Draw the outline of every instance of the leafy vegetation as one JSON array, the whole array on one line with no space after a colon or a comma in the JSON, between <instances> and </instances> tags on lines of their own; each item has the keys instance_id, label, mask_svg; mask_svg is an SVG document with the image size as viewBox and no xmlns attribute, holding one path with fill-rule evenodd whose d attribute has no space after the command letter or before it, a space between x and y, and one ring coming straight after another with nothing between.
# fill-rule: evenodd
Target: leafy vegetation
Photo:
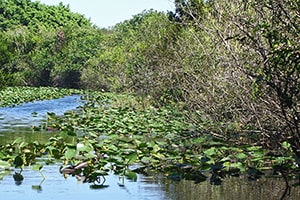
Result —
<instances>
[{"instance_id":1,"label":"leafy vegetation","mask_svg":"<svg viewBox=\"0 0 300 200\"><path fill-rule=\"evenodd\" d=\"M44 86L54 86L79 88L80 71L89 58L97 54L101 40L101 31L97 29L86 19L82 15L70 12L69 7L62 4L58 6L46 6L38 2L32 2L29 0L9 0L0 2L0 15L1 21L0 25L1 37L1 55L5 59L1 59L1 71L8 74L12 74L14 77L7 77L11 80L9 85Z\"/></svg>"},{"instance_id":2,"label":"leafy vegetation","mask_svg":"<svg viewBox=\"0 0 300 200\"><path fill-rule=\"evenodd\" d=\"M49 116L53 121L53 128L60 130L62 135L51 142L61 145L56 152L58 156L69 161L72 160L78 144L88 143L87 149L109 157L94 169L101 169L109 163L116 163L115 170L136 162L154 169L175 171L171 177L178 178L179 171L185 175L186 170L197 171L206 167L215 173L214 180L218 181L224 169L236 168L241 171L259 169L267 167L296 172L299 168L300 155L299 76L299 23L299 2L295 0L279 1L235 0L231 1L217 0L204 1L200 0L174 1L176 9L168 13L158 12L153 10L145 11L109 29L98 29L82 16L70 12L68 5L48 6L26 0L7 0L0 3L1 32L0 41L0 87L15 86L51 86L87 89L128 94L125 99L131 94L136 98L133 102L128 101L126 106L121 106L123 102L119 100L120 106L112 106L116 99L113 95L102 95L91 93L87 98L88 102L81 113L69 113L63 118ZM73 137L73 143L66 143L66 136ZM77 136L79 131L85 134L89 139ZM2 106L9 100L1 100ZM98 140L99 136L104 136L105 140ZM9 104L19 102L13 99ZM118 153L117 149L126 149Z\"/></svg>"},{"instance_id":3,"label":"leafy vegetation","mask_svg":"<svg viewBox=\"0 0 300 200\"><path fill-rule=\"evenodd\" d=\"M247 173L250 180L255 180L261 177L267 168L272 175L288 170L290 174L297 173L297 167L294 162L291 146L287 143L282 143L282 147L274 154L257 145L238 145L218 139L206 133L204 129L197 129L186 122L184 113L172 108L166 107L156 108L150 105L142 106L133 96L109 93L90 92L84 96L85 103L77 110L68 112L61 116L57 116L53 113L48 113L47 121L39 127L32 127L33 131L42 130L53 131L57 134L50 138L48 142L42 143L38 141L28 142L18 139L9 144L0 146L0 164L1 168L8 169L13 166L22 170L13 175L16 181L23 181L22 169L26 166L32 166L34 170L41 171L42 167L40 157L47 164L59 161L63 164L60 173L76 175L85 182L93 183L91 187L105 187L105 178L111 170L122 178L126 177L133 180L137 179L137 173L150 174L158 170L174 181L183 179L192 180L198 183L203 181L210 180L211 184L219 185L226 176L237 176L241 173ZM26 90L36 93L37 88L21 88L20 92ZM40 93L51 94L48 88L41 88ZM53 92L63 95L66 91L52 89ZM7 91L6 95L16 95ZM209 176L204 172L210 172ZM18 94L22 96L27 93ZM71 89L70 93L75 92Z\"/></svg>"}]
</instances>

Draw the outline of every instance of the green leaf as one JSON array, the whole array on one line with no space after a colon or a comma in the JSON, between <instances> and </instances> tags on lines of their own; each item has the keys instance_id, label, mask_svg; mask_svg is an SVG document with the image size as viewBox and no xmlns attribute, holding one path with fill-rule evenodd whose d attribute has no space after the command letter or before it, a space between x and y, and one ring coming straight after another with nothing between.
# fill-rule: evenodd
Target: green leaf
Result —
<instances>
[{"instance_id":1,"label":"green leaf","mask_svg":"<svg viewBox=\"0 0 300 200\"><path fill-rule=\"evenodd\" d=\"M165 155L160 153L156 153L151 155L154 157L160 159L165 159Z\"/></svg>"},{"instance_id":2,"label":"green leaf","mask_svg":"<svg viewBox=\"0 0 300 200\"><path fill-rule=\"evenodd\" d=\"M125 156L125 159L129 161L127 162L130 166L130 164L134 164L138 157L137 153L135 152L133 152Z\"/></svg>"},{"instance_id":3,"label":"green leaf","mask_svg":"<svg viewBox=\"0 0 300 200\"><path fill-rule=\"evenodd\" d=\"M104 189L110 186L108 185L100 185L92 184L94 185L90 185L90 189Z\"/></svg>"},{"instance_id":4,"label":"green leaf","mask_svg":"<svg viewBox=\"0 0 300 200\"><path fill-rule=\"evenodd\" d=\"M214 147L211 148L204 151L204 154L211 157L212 156L213 156L217 153L217 149Z\"/></svg>"},{"instance_id":5,"label":"green leaf","mask_svg":"<svg viewBox=\"0 0 300 200\"><path fill-rule=\"evenodd\" d=\"M66 148L65 157L67 159L72 159L76 154L76 150L73 148L67 148L69 147Z\"/></svg>"},{"instance_id":6,"label":"green leaf","mask_svg":"<svg viewBox=\"0 0 300 200\"><path fill-rule=\"evenodd\" d=\"M34 190L41 191L42 189L41 185L32 185L32 189Z\"/></svg>"},{"instance_id":7,"label":"green leaf","mask_svg":"<svg viewBox=\"0 0 300 200\"><path fill-rule=\"evenodd\" d=\"M1 168L8 169L9 169L10 165L9 162L4 161L0 160L0 170Z\"/></svg>"},{"instance_id":8,"label":"green leaf","mask_svg":"<svg viewBox=\"0 0 300 200\"><path fill-rule=\"evenodd\" d=\"M27 146L29 144L26 142L21 142L19 146L19 148L22 148Z\"/></svg>"},{"instance_id":9,"label":"green leaf","mask_svg":"<svg viewBox=\"0 0 300 200\"><path fill-rule=\"evenodd\" d=\"M104 176L109 175L107 171L103 170L98 170L94 171L91 175L92 176L98 177L99 176Z\"/></svg>"},{"instance_id":10,"label":"green leaf","mask_svg":"<svg viewBox=\"0 0 300 200\"><path fill-rule=\"evenodd\" d=\"M239 153L234 156L239 159L243 159L247 158L247 155L244 153Z\"/></svg>"},{"instance_id":11,"label":"green leaf","mask_svg":"<svg viewBox=\"0 0 300 200\"><path fill-rule=\"evenodd\" d=\"M16 156L13 163L14 163L15 167L21 167L23 164L23 160L20 156Z\"/></svg>"},{"instance_id":12,"label":"green leaf","mask_svg":"<svg viewBox=\"0 0 300 200\"><path fill-rule=\"evenodd\" d=\"M290 143L289 143L285 141L281 144L284 149L289 150L290 150L291 146Z\"/></svg>"},{"instance_id":13,"label":"green leaf","mask_svg":"<svg viewBox=\"0 0 300 200\"><path fill-rule=\"evenodd\" d=\"M81 152L89 152L93 150L93 149L90 144L88 144L78 143L77 146L76 145L78 151Z\"/></svg>"},{"instance_id":14,"label":"green leaf","mask_svg":"<svg viewBox=\"0 0 300 200\"><path fill-rule=\"evenodd\" d=\"M32 170L39 171L43 168L43 165L41 164L37 164L32 166Z\"/></svg>"},{"instance_id":15,"label":"green leaf","mask_svg":"<svg viewBox=\"0 0 300 200\"><path fill-rule=\"evenodd\" d=\"M24 140L20 137L16 139L15 139L12 144L12 145L19 144Z\"/></svg>"},{"instance_id":16,"label":"green leaf","mask_svg":"<svg viewBox=\"0 0 300 200\"><path fill-rule=\"evenodd\" d=\"M246 170L245 165L243 163L239 162L234 163L226 162L224 164L225 167L234 168L236 168L240 170L241 172L245 172Z\"/></svg>"},{"instance_id":17,"label":"green leaf","mask_svg":"<svg viewBox=\"0 0 300 200\"><path fill-rule=\"evenodd\" d=\"M125 172L125 177L133 181L137 181L137 174L135 172L128 170Z\"/></svg>"}]
</instances>

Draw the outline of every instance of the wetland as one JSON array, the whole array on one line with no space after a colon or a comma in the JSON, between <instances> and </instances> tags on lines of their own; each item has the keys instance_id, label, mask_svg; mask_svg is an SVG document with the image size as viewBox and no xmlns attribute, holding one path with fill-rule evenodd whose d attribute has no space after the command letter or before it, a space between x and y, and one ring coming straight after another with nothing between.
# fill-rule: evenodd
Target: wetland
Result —
<instances>
[{"instance_id":1,"label":"wetland","mask_svg":"<svg viewBox=\"0 0 300 200\"><path fill-rule=\"evenodd\" d=\"M47 98L34 98L27 103L23 103L24 94L19 96L20 103L10 104L1 108L0 143L1 152L0 156L0 193L5 195L6 199L17 199L25 195L31 198L48 199L59 198L66 196L77 200L83 197L93 198L97 196L113 199L157 199L161 200L194 199L281 199L283 195L292 199L300 199L297 175L283 176L272 166L267 161L288 163L290 158L281 158L268 156L266 151L258 146L243 146L238 147L200 133L194 127L184 122L182 113L168 108L158 109L151 106L143 109L132 96L98 93L88 93L81 91L66 92L55 90L59 97L42 100ZM32 91L36 94L45 92L45 88L21 88L28 92ZM83 163L88 163L85 167L76 169L71 173L62 173L62 168L73 169ZM18 88L8 88L7 91L18 91Z\"/></svg>"}]
</instances>

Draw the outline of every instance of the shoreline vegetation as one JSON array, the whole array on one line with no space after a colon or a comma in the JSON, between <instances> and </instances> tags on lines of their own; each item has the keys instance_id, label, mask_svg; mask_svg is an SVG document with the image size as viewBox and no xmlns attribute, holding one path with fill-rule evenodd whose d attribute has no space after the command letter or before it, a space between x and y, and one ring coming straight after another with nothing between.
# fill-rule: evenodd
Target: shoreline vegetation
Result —
<instances>
[{"instance_id":1,"label":"shoreline vegetation","mask_svg":"<svg viewBox=\"0 0 300 200\"><path fill-rule=\"evenodd\" d=\"M94 26L80 14L72 13L67 5L49 6L27 0L7 0L0 3L0 90L2 106L17 104L23 101L30 101L36 92L31 93L27 89L34 90L40 88L43 92L35 99L55 98L75 92L83 95L86 102L79 113L67 113L62 117L49 113L49 127L34 127L37 129L48 128L60 131L59 135L48 142L47 147L38 143L28 144L17 141L3 148L1 163L10 166L18 154L11 155L10 152L18 152L23 160L22 165L34 162L23 152L28 152L33 158L42 154L34 156L30 148L45 152L52 157L72 162L72 166L76 166L78 153L92 158L105 155L105 159L80 172L88 173L92 182L105 173L107 164L116 172L134 176L134 172L128 170L128 166L136 162L141 164L138 171L151 168L165 172L171 179L186 178L200 181L205 178L198 170L210 170L212 174L211 178L215 184L225 175L243 172L252 174L255 179L263 169L268 169L283 177L289 189L288 179L290 175L299 179L300 151L300 52L300 25L299 2L295 0L280 1L236 0L231 1L217 0L204 1L188 0L174 0L176 10L165 13L152 10L145 11L108 29L100 29ZM19 93L13 95L13 90Z\"/></svg>"},{"instance_id":2,"label":"shoreline vegetation","mask_svg":"<svg viewBox=\"0 0 300 200\"><path fill-rule=\"evenodd\" d=\"M22 169L27 166L31 166L33 170L37 170L41 172L43 165L60 162L62 166L60 172L66 175L75 175L82 178L84 182L91 183L93 188L105 187L105 178L110 172L135 181L138 173L146 175L158 171L162 173L169 179L176 181L183 180L191 180L197 183L208 181L214 185L220 185L226 177L246 175L249 181L257 180L263 176L270 177L282 177L287 184L287 190L291 187L288 183L291 181L297 184L299 169L294 161L293 152L288 143L282 143L282 151L273 152L264 148L260 145L242 143L236 144L230 140L226 141L208 134L204 129L188 124L185 114L172 107L156 108L150 104L142 106L136 97L124 94L107 93L68 89L49 88L45 87L38 88L28 87L13 87L1 91L1 97L18 97L18 103L28 101L28 96L32 97L30 101L37 99L45 99L61 97L68 95L81 93L84 100L84 104L74 111L67 112L62 116L57 116L53 113L48 113L46 122L36 127L32 127L32 131L49 131L57 133L45 143L38 141L28 142L18 139L9 144L1 145L0 164L1 170L8 170L20 168L21 172L16 175L17 179L22 177Z\"/></svg>"}]
</instances>

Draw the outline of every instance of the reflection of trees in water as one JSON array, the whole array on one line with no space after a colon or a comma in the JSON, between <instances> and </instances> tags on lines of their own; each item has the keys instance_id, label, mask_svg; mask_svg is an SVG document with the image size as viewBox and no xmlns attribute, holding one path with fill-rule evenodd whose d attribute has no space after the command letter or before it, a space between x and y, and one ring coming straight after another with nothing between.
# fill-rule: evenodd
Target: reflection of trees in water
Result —
<instances>
[{"instance_id":1,"label":"reflection of trees in water","mask_svg":"<svg viewBox=\"0 0 300 200\"><path fill-rule=\"evenodd\" d=\"M166 190L170 195L171 199L190 200L197 200L201 199L210 200L224 200L241 199L254 200L263 199L276 200L281 198L284 193L286 189L286 184L284 180L280 177L276 178L269 178L263 177L255 181L248 181L246 177L240 176L242 177L232 177L225 179L221 186L217 186L211 185L209 181L206 181L196 185L193 181L188 181L184 180L177 182L173 182L173 184L169 184ZM300 199L300 190L295 186L291 186L289 200ZM292 185L296 182L291 181L289 185Z\"/></svg>"}]
</instances>

